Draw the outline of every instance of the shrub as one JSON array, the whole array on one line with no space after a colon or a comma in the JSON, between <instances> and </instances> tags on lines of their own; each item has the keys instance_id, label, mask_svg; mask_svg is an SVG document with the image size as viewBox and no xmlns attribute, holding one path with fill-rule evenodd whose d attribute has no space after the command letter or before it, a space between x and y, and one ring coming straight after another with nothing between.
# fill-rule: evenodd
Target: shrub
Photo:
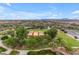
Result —
<instances>
[{"instance_id":1,"label":"shrub","mask_svg":"<svg viewBox=\"0 0 79 59\"><path fill-rule=\"evenodd\" d=\"M29 50L28 55L56 55L56 52L52 52L51 50L42 50L38 51L30 51Z\"/></svg>"},{"instance_id":2,"label":"shrub","mask_svg":"<svg viewBox=\"0 0 79 59\"><path fill-rule=\"evenodd\" d=\"M10 55L15 55L19 54L19 52L15 50L14 50L10 52Z\"/></svg>"},{"instance_id":3,"label":"shrub","mask_svg":"<svg viewBox=\"0 0 79 59\"><path fill-rule=\"evenodd\" d=\"M53 28L44 33L47 34L52 38L52 39L56 37L57 33L57 29L55 28Z\"/></svg>"},{"instance_id":4,"label":"shrub","mask_svg":"<svg viewBox=\"0 0 79 59\"><path fill-rule=\"evenodd\" d=\"M3 52L7 51L6 50L5 48L1 47L0 48L0 53Z\"/></svg>"},{"instance_id":5,"label":"shrub","mask_svg":"<svg viewBox=\"0 0 79 59\"><path fill-rule=\"evenodd\" d=\"M1 40L9 39L8 38L8 36L6 35L2 37Z\"/></svg>"}]
</instances>

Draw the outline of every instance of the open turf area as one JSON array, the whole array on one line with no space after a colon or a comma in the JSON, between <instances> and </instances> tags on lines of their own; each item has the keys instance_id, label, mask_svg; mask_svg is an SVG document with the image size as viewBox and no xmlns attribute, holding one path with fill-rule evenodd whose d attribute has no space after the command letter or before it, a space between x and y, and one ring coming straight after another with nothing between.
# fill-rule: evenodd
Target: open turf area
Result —
<instances>
[{"instance_id":1,"label":"open turf area","mask_svg":"<svg viewBox=\"0 0 79 59\"><path fill-rule=\"evenodd\" d=\"M28 31L36 31L43 32L48 30L46 29L31 29Z\"/></svg>"},{"instance_id":2,"label":"open turf area","mask_svg":"<svg viewBox=\"0 0 79 59\"><path fill-rule=\"evenodd\" d=\"M61 31L58 31L57 37L60 38L61 38L70 46L75 47L79 47L79 41L77 41L77 40L70 37L66 35L67 34ZM43 30L37 29L30 29L30 31L38 31L43 32L48 30L46 29L41 29Z\"/></svg>"},{"instance_id":3,"label":"open turf area","mask_svg":"<svg viewBox=\"0 0 79 59\"><path fill-rule=\"evenodd\" d=\"M70 46L75 47L79 47L79 41L77 41L77 40L72 38L68 36L63 32L62 31L58 31L57 37L61 38Z\"/></svg>"}]
</instances>

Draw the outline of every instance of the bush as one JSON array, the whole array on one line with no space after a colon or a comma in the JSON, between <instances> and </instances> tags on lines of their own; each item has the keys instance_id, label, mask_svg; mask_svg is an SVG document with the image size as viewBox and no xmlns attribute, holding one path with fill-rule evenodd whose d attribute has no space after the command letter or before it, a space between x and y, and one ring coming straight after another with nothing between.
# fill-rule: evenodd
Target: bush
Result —
<instances>
[{"instance_id":1,"label":"bush","mask_svg":"<svg viewBox=\"0 0 79 59\"><path fill-rule=\"evenodd\" d=\"M6 35L2 37L1 40L9 39L8 38L8 36Z\"/></svg>"},{"instance_id":2,"label":"bush","mask_svg":"<svg viewBox=\"0 0 79 59\"><path fill-rule=\"evenodd\" d=\"M1 47L0 48L0 53L3 52L7 51L6 50L5 48Z\"/></svg>"},{"instance_id":3,"label":"bush","mask_svg":"<svg viewBox=\"0 0 79 59\"><path fill-rule=\"evenodd\" d=\"M52 39L56 37L57 33L57 29L55 28L53 28L44 33L47 34L52 38Z\"/></svg>"},{"instance_id":4,"label":"bush","mask_svg":"<svg viewBox=\"0 0 79 59\"><path fill-rule=\"evenodd\" d=\"M64 29L61 29L61 32L62 30L65 34L66 33L68 32Z\"/></svg>"},{"instance_id":5,"label":"bush","mask_svg":"<svg viewBox=\"0 0 79 59\"><path fill-rule=\"evenodd\" d=\"M76 39L78 39L78 37L76 36L73 37Z\"/></svg>"},{"instance_id":6,"label":"bush","mask_svg":"<svg viewBox=\"0 0 79 59\"><path fill-rule=\"evenodd\" d=\"M56 55L56 52L52 52L51 50L42 50L38 51L30 51L26 54L31 55Z\"/></svg>"},{"instance_id":7,"label":"bush","mask_svg":"<svg viewBox=\"0 0 79 59\"><path fill-rule=\"evenodd\" d=\"M15 50L14 50L10 52L10 55L15 55L19 54L19 52Z\"/></svg>"},{"instance_id":8,"label":"bush","mask_svg":"<svg viewBox=\"0 0 79 59\"><path fill-rule=\"evenodd\" d=\"M16 42L15 42L14 38L10 37L9 38L3 41L7 46L11 47L15 47L16 46Z\"/></svg>"}]
</instances>

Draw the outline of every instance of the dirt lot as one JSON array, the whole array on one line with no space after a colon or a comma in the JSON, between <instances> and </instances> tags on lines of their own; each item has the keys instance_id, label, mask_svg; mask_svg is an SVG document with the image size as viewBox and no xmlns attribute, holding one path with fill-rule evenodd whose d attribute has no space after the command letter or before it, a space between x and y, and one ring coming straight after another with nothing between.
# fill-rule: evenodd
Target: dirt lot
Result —
<instances>
[{"instance_id":1,"label":"dirt lot","mask_svg":"<svg viewBox=\"0 0 79 59\"><path fill-rule=\"evenodd\" d=\"M44 35L44 33L39 31L30 31L28 34L28 36L39 36Z\"/></svg>"}]
</instances>

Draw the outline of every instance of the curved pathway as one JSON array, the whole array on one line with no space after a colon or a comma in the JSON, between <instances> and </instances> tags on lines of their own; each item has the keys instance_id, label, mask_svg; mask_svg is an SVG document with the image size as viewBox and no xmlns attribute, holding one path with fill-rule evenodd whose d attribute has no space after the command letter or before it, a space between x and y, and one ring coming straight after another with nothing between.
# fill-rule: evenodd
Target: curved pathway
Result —
<instances>
[{"instance_id":1,"label":"curved pathway","mask_svg":"<svg viewBox=\"0 0 79 59\"><path fill-rule=\"evenodd\" d=\"M0 53L3 54L9 54L13 49L7 47L3 44L1 38L0 40L0 46L6 49L7 49L7 51ZM20 55L24 55L27 54L28 51L26 50L16 50L20 52ZM0 37L2 37L1 34Z\"/></svg>"},{"instance_id":2,"label":"curved pathway","mask_svg":"<svg viewBox=\"0 0 79 59\"><path fill-rule=\"evenodd\" d=\"M4 52L1 53L9 54L12 50L12 49L7 47L3 44L1 38L0 41L0 46L6 49L8 50Z\"/></svg>"},{"instance_id":3,"label":"curved pathway","mask_svg":"<svg viewBox=\"0 0 79 59\"><path fill-rule=\"evenodd\" d=\"M2 42L2 40L0 40L0 46L6 49L7 49L7 51L0 53L3 54L9 54L13 49L6 47ZM19 55L27 55L27 52L29 51L25 50L16 50L20 52Z\"/></svg>"}]
</instances>

